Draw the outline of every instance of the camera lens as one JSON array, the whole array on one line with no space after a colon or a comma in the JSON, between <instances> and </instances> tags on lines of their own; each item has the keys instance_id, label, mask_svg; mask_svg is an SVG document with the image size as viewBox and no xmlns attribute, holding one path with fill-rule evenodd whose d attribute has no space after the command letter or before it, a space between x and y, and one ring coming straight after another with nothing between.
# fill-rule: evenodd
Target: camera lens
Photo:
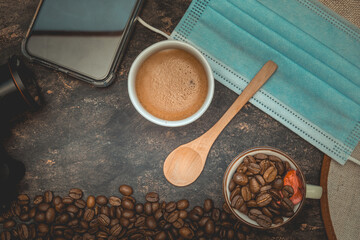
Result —
<instances>
[{"instance_id":1,"label":"camera lens","mask_svg":"<svg viewBox=\"0 0 360 240\"><path fill-rule=\"evenodd\" d=\"M14 56L9 59L8 63L0 66L0 109L1 115L10 116L21 112L27 110L33 110L37 109L40 105L41 100L39 88L35 80L33 73L27 69L20 59Z\"/></svg>"}]
</instances>

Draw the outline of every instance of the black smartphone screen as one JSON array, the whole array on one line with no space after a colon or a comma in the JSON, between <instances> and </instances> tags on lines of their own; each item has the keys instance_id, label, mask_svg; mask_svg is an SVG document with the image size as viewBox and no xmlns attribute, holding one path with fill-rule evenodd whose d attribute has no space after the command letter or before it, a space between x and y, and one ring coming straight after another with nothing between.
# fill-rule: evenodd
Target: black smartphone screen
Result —
<instances>
[{"instance_id":1,"label":"black smartphone screen","mask_svg":"<svg viewBox=\"0 0 360 240\"><path fill-rule=\"evenodd\" d=\"M126 39L141 3L142 2L138 0L43 0L39 8L24 44L23 49L26 55L45 64L76 76L82 79L99 85L106 84L110 79L118 60L125 45Z\"/></svg>"}]
</instances>

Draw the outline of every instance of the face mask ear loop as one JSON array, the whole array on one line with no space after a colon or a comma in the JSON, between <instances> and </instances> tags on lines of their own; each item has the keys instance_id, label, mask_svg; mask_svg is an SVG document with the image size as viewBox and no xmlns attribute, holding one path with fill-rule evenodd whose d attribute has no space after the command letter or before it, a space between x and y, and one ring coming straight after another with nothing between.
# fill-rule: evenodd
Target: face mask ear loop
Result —
<instances>
[{"instance_id":1,"label":"face mask ear loop","mask_svg":"<svg viewBox=\"0 0 360 240\"><path fill-rule=\"evenodd\" d=\"M173 38L164 32L160 30L155 28L148 24L144 21L138 16L136 19L138 21L145 27L152 31L161 35L165 37L170 40Z\"/></svg>"}]
</instances>

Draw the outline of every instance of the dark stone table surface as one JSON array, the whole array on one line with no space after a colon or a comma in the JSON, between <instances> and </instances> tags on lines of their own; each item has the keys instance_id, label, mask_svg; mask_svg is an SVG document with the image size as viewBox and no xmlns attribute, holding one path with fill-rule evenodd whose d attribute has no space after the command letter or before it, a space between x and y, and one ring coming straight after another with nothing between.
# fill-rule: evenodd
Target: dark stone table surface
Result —
<instances>
[{"instance_id":1,"label":"dark stone table surface","mask_svg":"<svg viewBox=\"0 0 360 240\"><path fill-rule=\"evenodd\" d=\"M249 103L235 117L217 139L210 151L204 171L195 183L187 187L179 188L168 183L163 175L162 166L165 158L174 148L199 136L211 127L227 109L238 95L217 82L214 98L210 107L200 119L187 126L176 128L169 128L158 126L146 120L135 110L130 101L127 90L127 78L130 66L137 55L147 47L165 38L150 31L137 23L125 54L117 73L116 81L108 88L97 88L58 72L27 62L27 66L33 70L39 83L45 102L44 106L36 113L25 113L12 120L9 128L10 134L3 140L3 144L8 152L13 158L21 160L26 166L26 174L20 185L20 191L32 197L49 189L58 195L65 196L70 188L81 188L86 195L119 195L118 188L121 184L130 184L134 189L136 198L142 200L148 191L159 192L161 200L174 201L184 198L190 199L191 206L202 205L205 198L212 198L218 208L223 204L222 188L222 178L227 166L233 158L246 149L258 146L269 146L277 148L291 155L301 167L309 184L319 184L321 164L324 154L278 122ZM39 1L35 0L0 0L0 64L4 63L11 54L21 54L21 44ZM319 200L306 200L305 206L295 220L277 230L267 231L252 231L251 238L258 239L326 239L325 229L321 217ZM191 1L171 0L147 0L144 5L140 16L150 24L170 34L180 20Z\"/></svg>"}]
</instances>

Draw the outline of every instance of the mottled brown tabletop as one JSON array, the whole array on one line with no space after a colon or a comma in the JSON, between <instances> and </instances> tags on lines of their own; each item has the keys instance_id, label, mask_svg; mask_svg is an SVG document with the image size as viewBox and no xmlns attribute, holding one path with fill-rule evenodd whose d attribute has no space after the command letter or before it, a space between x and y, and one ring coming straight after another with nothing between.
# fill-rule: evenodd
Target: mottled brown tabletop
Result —
<instances>
[{"instance_id":1,"label":"mottled brown tabletop","mask_svg":"<svg viewBox=\"0 0 360 240\"><path fill-rule=\"evenodd\" d=\"M163 175L162 168L165 158L174 148L199 136L211 127L238 96L216 81L214 98L210 107L200 119L189 125L177 128L169 128L158 126L146 120L135 110L130 101L127 90L127 78L130 67L136 56L147 47L165 38L150 31L137 23L118 71L115 82L107 88L97 88L52 70L27 62L27 66L33 70L39 83L45 102L44 106L36 113L26 113L12 120L9 135L3 141L5 148L13 158L21 160L26 165L26 174L20 185L20 191L32 197L49 189L57 195L66 195L70 189L75 187L83 189L85 195L119 195L118 188L121 184L130 184L134 189L134 196L141 201L149 190L158 192L161 200L174 201L184 198L190 199L191 206L202 205L206 198L213 199L217 207L221 207L223 202L222 189L222 178L227 166L233 158L246 149L258 146L269 146L277 148L292 156L303 170L308 183L319 184L321 164L324 154L281 124L252 105L248 103L230 123L217 139L210 152L203 172L196 182L187 187L179 188L168 183ZM11 54L21 54L21 44L37 6L39 0L0 0L0 64L4 63ZM305 206L295 220L277 230L264 231L252 230L251 239L327 239L320 212L320 200L306 200ZM191 1L171 0L156 1L148 0L143 6L141 17L150 24L170 34L182 17Z\"/></svg>"}]
</instances>

